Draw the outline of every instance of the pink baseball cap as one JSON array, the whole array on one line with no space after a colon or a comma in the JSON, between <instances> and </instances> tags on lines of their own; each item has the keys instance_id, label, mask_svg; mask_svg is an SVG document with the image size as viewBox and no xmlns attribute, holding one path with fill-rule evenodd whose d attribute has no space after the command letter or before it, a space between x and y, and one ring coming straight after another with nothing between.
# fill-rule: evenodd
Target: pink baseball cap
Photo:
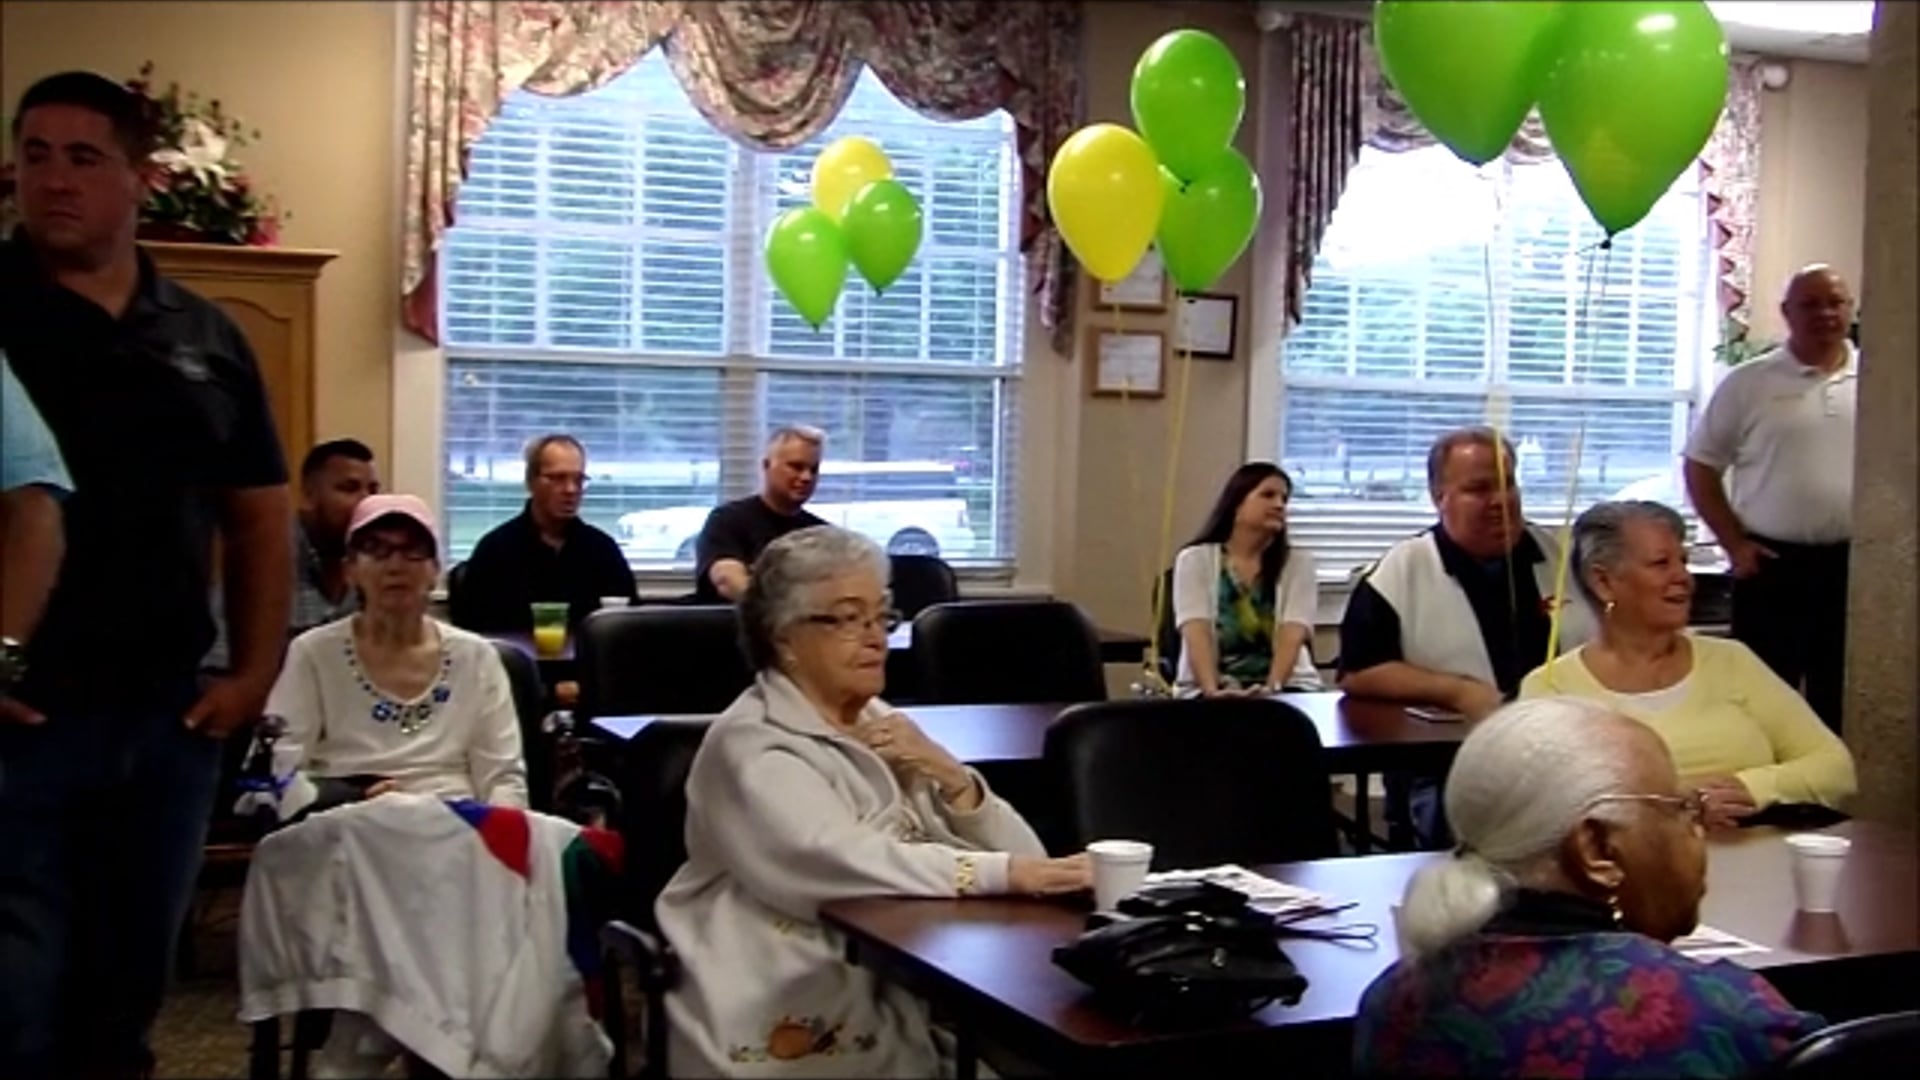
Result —
<instances>
[{"instance_id":1,"label":"pink baseball cap","mask_svg":"<svg viewBox=\"0 0 1920 1080\"><path fill-rule=\"evenodd\" d=\"M376 494L365 497L357 506L349 523L346 537L349 543L361 529L390 517L399 517L417 525L432 539L436 550L439 544L439 537L433 514L422 500L415 496L403 494Z\"/></svg>"}]
</instances>

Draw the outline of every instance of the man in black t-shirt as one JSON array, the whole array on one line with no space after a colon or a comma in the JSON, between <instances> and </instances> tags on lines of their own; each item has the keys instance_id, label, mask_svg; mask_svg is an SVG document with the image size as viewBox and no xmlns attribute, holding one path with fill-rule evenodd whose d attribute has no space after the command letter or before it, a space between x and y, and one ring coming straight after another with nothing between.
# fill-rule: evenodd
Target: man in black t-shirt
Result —
<instances>
[{"instance_id":1,"label":"man in black t-shirt","mask_svg":"<svg viewBox=\"0 0 1920 1080\"><path fill-rule=\"evenodd\" d=\"M161 276L134 240L155 133L137 98L105 76L76 72L46 77L26 91L11 121L22 228L0 248L0 345L59 443L75 487L62 508L68 546L55 588L26 652L26 672L14 696L45 719L0 726L0 1077L135 1076L153 1072L147 1032L158 1011L217 792L223 738L258 714L280 666L289 609L292 512L283 457L254 355L236 326L219 308ZM233 658L230 673L202 682L197 669L215 635L208 598L216 536L219 540Z\"/></svg>"},{"instance_id":2,"label":"man in black t-shirt","mask_svg":"<svg viewBox=\"0 0 1920 1080\"><path fill-rule=\"evenodd\" d=\"M528 499L522 513L491 530L479 540L466 561L459 586L450 596L450 619L455 625L480 633L531 633L533 602L567 602L569 627L576 627L608 597L637 601L635 577L617 540L580 517L588 479L586 449L574 436L556 433L537 438L528 445L525 456Z\"/></svg>"},{"instance_id":3,"label":"man in black t-shirt","mask_svg":"<svg viewBox=\"0 0 1920 1080\"><path fill-rule=\"evenodd\" d=\"M825 436L819 429L795 426L779 428L770 439L763 460L763 481L760 493L721 505L711 512L696 542L696 596L704 602L737 602L747 589L752 563L766 546L783 535L804 528L826 524L824 520L802 509L817 484Z\"/></svg>"}]
</instances>

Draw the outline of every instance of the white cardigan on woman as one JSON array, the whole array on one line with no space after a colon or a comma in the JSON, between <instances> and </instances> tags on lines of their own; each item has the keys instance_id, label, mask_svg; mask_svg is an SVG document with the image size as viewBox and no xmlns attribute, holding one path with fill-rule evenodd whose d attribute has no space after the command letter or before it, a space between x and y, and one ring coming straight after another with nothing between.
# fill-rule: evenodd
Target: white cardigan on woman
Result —
<instances>
[{"instance_id":1,"label":"white cardigan on woman","mask_svg":"<svg viewBox=\"0 0 1920 1080\"><path fill-rule=\"evenodd\" d=\"M1317 604L1316 563L1311 553L1296 546L1290 550L1275 591L1275 637L1283 625L1292 624L1306 628L1307 638L1287 680L1290 685L1318 687L1320 681L1311 656L1311 644ZM1216 663L1218 659L1218 585L1222 562L1222 546L1217 544L1194 544L1179 551L1173 567L1173 610L1176 629L1196 620L1204 623L1215 644ZM1182 637L1176 686L1190 690L1198 684Z\"/></svg>"},{"instance_id":2,"label":"white cardigan on woman","mask_svg":"<svg viewBox=\"0 0 1920 1080\"><path fill-rule=\"evenodd\" d=\"M789 678L764 673L709 730L694 760L687 785L687 859L655 904L659 929L680 958L680 981L667 997L670 1070L682 1077L891 1077L939 1075L946 1061L923 1000L847 962L843 940L817 920L820 906L833 900L883 896L954 898L1007 892L1010 856L1045 857L1043 845L1015 809L983 787L983 802L970 813L953 812L923 779L907 784L868 746L830 727ZM891 708L876 699L868 714L885 715Z\"/></svg>"}]
</instances>

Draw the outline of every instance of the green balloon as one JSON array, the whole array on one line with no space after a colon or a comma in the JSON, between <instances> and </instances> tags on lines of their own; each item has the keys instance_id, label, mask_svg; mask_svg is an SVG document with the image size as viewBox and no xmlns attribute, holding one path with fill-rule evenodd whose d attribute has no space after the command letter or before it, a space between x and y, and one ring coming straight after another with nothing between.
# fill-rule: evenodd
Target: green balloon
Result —
<instances>
[{"instance_id":1,"label":"green balloon","mask_svg":"<svg viewBox=\"0 0 1920 1080\"><path fill-rule=\"evenodd\" d=\"M1140 134L1157 155L1161 164L1182 180L1192 181L1233 141L1245 110L1245 80L1233 53L1217 37L1199 30L1181 29L1160 37L1140 56L1133 73L1130 92L1131 111Z\"/></svg>"},{"instance_id":2,"label":"green balloon","mask_svg":"<svg viewBox=\"0 0 1920 1080\"><path fill-rule=\"evenodd\" d=\"M1255 234L1262 207L1262 190L1251 166L1237 150L1224 150L1192 183L1184 184L1163 166L1161 173L1167 194L1156 237L1167 272L1182 291L1194 292L1208 288L1240 257Z\"/></svg>"},{"instance_id":3,"label":"green balloon","mask_svg":"<svg viewBox=\"0 0 1920 1080\"><path fill-rule=\"evenodd\" d=\"M1427 131L1463 159L1477 166L1498 159L1519 129L1536 98L1551 35L1567 7L1587 7L1595 4L1564 5L1550 0L1381 0L1374 14L1375 42L1383 72Z\"/></svg>"},{"instance_id":4,"label":"green balloon","mask_svg":"<svg viewBox=\"0 0 1920 1080\"><path fill-rule=\"evenodd\" d=\"M1638 223L1700 154L1719 119L1728 88L1727 43L1718 21L1701 1L1623 2L1570 4L1556 36L1557 46L1540 88L1539 109L1553 147L1597 222L1612 236Z\"/></svg>"},{"instance_id":5,"label":"green balloon","mask_svg":"<svg viewBox=\"0 0 1920 1080\"><path fill-rule=\"evenodd\" d=\"M846 241L839 227L823 211L811 207L790 209L778 217L768 232L764 255L770 277L782 295L814 329L818 331L831 314L845 282L849 263Z\"/></svg>"},{"instance_id":6,"label":"green balloon","mask_svg":"<svg viewBox=\"0 0 1920 1080\"><path fill-rule=\"evenodd\" d=\"M921 209L906 187L895 179L868 182L853 195L842 220L848 252L853 265L878 294L896 281L911 262L922 240L923 222Z\"/></svg>"}]
</instances>

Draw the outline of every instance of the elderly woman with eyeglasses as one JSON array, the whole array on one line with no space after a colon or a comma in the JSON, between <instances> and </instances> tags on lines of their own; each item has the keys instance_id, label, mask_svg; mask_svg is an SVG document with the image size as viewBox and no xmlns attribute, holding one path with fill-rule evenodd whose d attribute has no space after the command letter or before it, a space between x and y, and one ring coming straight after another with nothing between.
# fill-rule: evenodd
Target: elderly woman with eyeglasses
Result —
<instances>
[{"instance_id":1,"label":"elderly woman with eyeglasses","mask_svg":"<svg viewBox=\"0 0 1920 1080\"><path fill-rule=\"evenodd\" d=\"M1645 725L1593 702L1544 697L1507 706L1479 724L1459 748L1445 787L1445 812L1459 848L1415 873L1396 912L1402 956L1363 993L1355 1033L1355 1073L1360 1076L1736 1077L1758 1074L1797 1039L1825 1025L1820 1017L1793 1009L1761 976L1723 960L1705 964L1680 954L1668 944L1694 929L1705 888L1706 855L1698 794L1684 790L1661 738Z\"/></svg>"},{"instance_id":2,"label":"elderly woman with eyeglasses","mask_svg":"<svg viewBox=\"0 0 1920 1080\"><path fill-rule=\"evenodd\" d=\"M708 731L686 784L688 860L664 889L655 907L659 927L680 958L680 981L668 997L669 1069L680 1076L932 1076L942 1071L948 1053L920 1000L847 962L841 942L817 921L821 905L840 899L877 896L960 898L1010 893L1055 894L1090 887L1085 856L1053 860L1019 814L906 716L881 702L889 630L898 623L886 593L888 561L878 544L845 529L818 525L778 538L757 557L740 609L743 640L758 679Z\"/></svg>"},{"instance_id":3,"label":"elderly woman with eyeglasses","mask_svg":"<svg viewBox=\"0 0 1920 1080\"><path fill-rule=\"evenodd\" d=\"M1684 522L1676 511L1655 501L1600 502L1574 521L1572 569L1578 585L1601 616L1597 638L1538 669L1522 682L1521 697L1562 694L1592 699L1647 724L1666 741L1683 781L1705 799L1710 827L1730 826L1777 805L1815 805L1837 811L1856 790L1855 764L1845 743L1824 725L1803 697L1779 678L1745 644L1729 639L1693 635L1687 632L1694 582L1686 561Z\"/></svg>"},{"instance_id":4,"label":"elderly woman with eyeglasses","mask_svg":"<svg viewBox=\"0 0 1920 1080\"><path fill-rule=\"evenodd\" d=\"M358 613L303 633L293 641L265 711L284 725L271 745L275 791L243 796L243 806L266 801L282 820L394 790L524 808L529 798L519 725L507 676L491 643L431 617L427 611L438 572L438 542L433 516L422 501L410 495L385 494L366 497L355 509L346 536L348 580L362 601Z\"/></svg>"}]
</instances>

